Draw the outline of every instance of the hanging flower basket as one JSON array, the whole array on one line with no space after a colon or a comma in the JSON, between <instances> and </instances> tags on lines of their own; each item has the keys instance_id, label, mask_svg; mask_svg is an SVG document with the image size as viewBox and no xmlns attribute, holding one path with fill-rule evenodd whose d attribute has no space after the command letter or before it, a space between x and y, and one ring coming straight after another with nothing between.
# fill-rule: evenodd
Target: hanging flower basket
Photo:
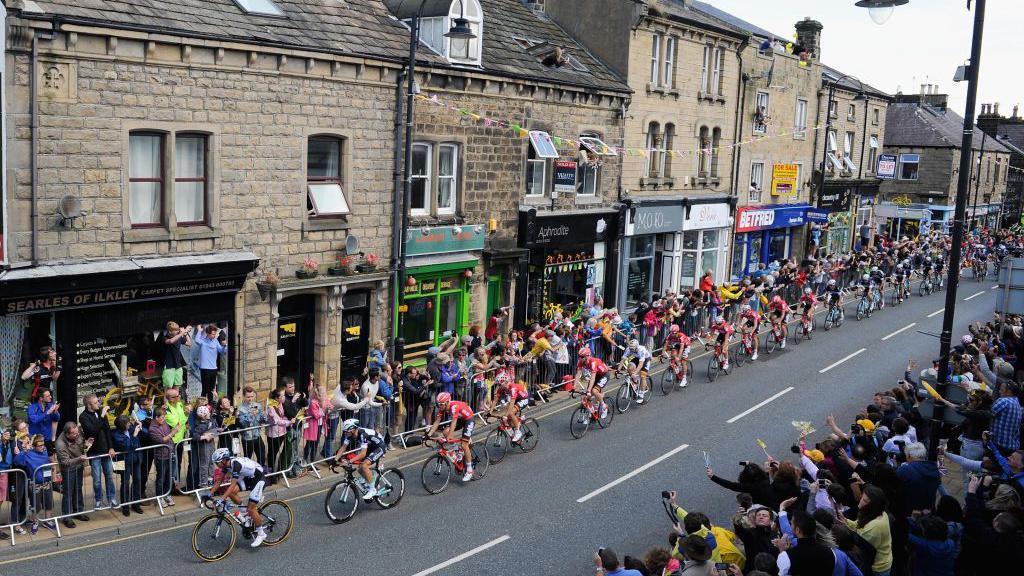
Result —
<instances>
[{"instance_id":1,"label":"hanging flower basket","mask_svg":"<svg viewBox=\"0 0 1024 576\"><path fill-rule=\"evenodd\" d=\"M296 277L300 279L308 279L316 277L318 274L318 269L319 265L317 261L307 257L303 262L302 266L298 269L295 272Z\"/></svg>"}]
</instances>

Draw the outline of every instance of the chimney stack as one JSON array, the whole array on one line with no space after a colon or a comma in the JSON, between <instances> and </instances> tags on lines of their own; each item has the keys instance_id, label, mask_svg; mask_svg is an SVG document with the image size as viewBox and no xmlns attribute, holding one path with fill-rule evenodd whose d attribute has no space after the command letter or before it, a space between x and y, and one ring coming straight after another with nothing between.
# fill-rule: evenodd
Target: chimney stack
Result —
<instances>
[{"instance_id":1,"label":"chimney stack","mask_svg":"<svg viewBox=\"0 0 1024 576\"><path fill-rule=\"evenodd\" d=\"M927 94L927 84L922 83L920 86L920 95L923 96Z\"/></svg>"},{"instance_id":2,"label":"chimney stack","mask_svg":"<svg viewBox=\"0 0 1024 576\"><path fill-rule=\"evenodd\" d=\"M999 116L999 106L1000 106L999 102L996 102L994 105L992 113L995 115Z\"/></svg>"},{"instance_id":3,"label":"chimney stack","mask_svg":"<svg viewBox=\"0 0 1024 576\"><path fill-rule=\"evenodd\" d=\"M821 23L806 16L802 21L796 23L795 27L797 34L797 43L802 46L810 54L812 58L821 59L820 48L821 32L823 28Z\"/></svg>"},{"instance_id":4,"label":"chimney stack","mask_svg":"<svg viewBox=\"0 0 1024 576\"><path fill-rule=\"evenodd\" d=\"M1018 103L1013 106L1013 113L1012 118L1017 119L1018 117L1019 107Z\"/></svg>"}]
</instances>

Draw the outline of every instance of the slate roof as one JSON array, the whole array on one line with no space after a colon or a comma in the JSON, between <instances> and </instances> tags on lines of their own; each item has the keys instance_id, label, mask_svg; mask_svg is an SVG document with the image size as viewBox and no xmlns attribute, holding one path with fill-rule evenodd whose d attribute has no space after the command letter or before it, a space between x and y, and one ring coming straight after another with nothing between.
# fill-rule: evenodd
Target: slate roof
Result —
<instances>
[{"instance_id":1,"label":"slate roof","mask_svg":"<svg viewBox=\"0 0 1024 576\"><path fill-rule=\"evenodd\" d=\"M772 39L787 40L791 38L793 34L785 35L775 34L725 11L718 8L708 3L697 0L693 0L691 3L695 11L715 20L726 24L733 28L743 31L751 35L764 39Z\"/></svg>"},{"instance_id":2,"label":"slate roof","mask_svg":"<svg viewBox=\"0 0 1024 576\"><path fill-rule=\"evenodd\" d=\"M734 36L745 38L750 35L744 27L735 25L726 19L715 17L715 15L705 10L699 9L697 5L703 3L694 1L690 7L681 0L647 0L650 15L661 15L670 19L679 19L700 27L714 30ZM716 12L722 12L715 9Z\"/></svg>"},{"instance_id":3,"label":"slate roof","mask_svg":"<svg viewBox=\"0 0 1024 576\"><path fill-rule=\"evenodd\" d=\"M823 87L827 81L831 81L842 77L846 74L827 65L821 64L823 73ZM866 94L891 100L893 99L891 95L864 82L863 89ZM850 79L845 79L837 83L837 86L856 93L862 87L857 82Z\"/></svg>"},{"instance_id":4,"label":"slate roof","mask_svg":"<svg viewBox=\"0 0 1024 576\"><path fill-rule=\"evenodd\" d=\"M1024 124L1000 124L996 130L998 138L1006 137L1005 141L1001 139L1000 143L1012 150L1015 154L1024 155Z\"/></svg>"},{"instance_id":5,"label":"slate roof","mask_svg":"<svg viewBox=\"0 0 1024 576\"><path fill-rule=\"evenodd\" d=\"M913 103L893 103L888 107L886 115L885 147L917 147L960 148L963 130L963 118L954 112L927 105L920 105ZM991 136L983 138L984 132L975 125L972 146L973 150L980 150L982 141L985 140L985 151L1009 153L1009 150L1000 144Z\"/></svg>"},{"instance_id":6,"label":"slate roof","mask_svg":"<svg viewBox=\"0 0 1024 576\"><path fill-rule=\"evenodd\" d=\"M232 0L34 0L45 13L41 15L25 13L23 17L48 18L59 15L63 21L129 29L162 32L192 37L255 43L400 62L407 58L409 29L388 10L383 0L273 0L285 14L285 18L247 14ZM479 0L484 13L482 71L560 84L628 92L628 85L611 70L568 36L558 25L531 12L518 0ZM512 39L513 35L539 40L562 46L586 68L586 72L573 70L569 65L558 68L548 68ZM456 68L422 44L417 61L439 67ZM427 0L439 6L451 0ZM399 5L402 0L387 0Z\"/></svg>"}]
</instances>

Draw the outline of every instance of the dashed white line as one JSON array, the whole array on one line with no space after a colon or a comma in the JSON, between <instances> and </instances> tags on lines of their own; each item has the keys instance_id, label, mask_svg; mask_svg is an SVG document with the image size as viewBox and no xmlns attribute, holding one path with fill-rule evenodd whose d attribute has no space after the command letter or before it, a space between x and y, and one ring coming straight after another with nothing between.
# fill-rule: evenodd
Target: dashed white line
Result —
<instances>
[{"instance_id":1,"label":"dashed white line","mask_svg":"<svg viewBox=\"0 0 1024 576\"><path fill-rule=\"evenodd\" d=\"M916 322L913 322L908 325L895 331L884 337L880 340L885 341L911 328L917 324Z\"/></svg>"},{"instance_id":2,"label":"dashed white line","mask_svg":"<svg viewBox=\"0 0 1024 576\"><path fill-rule=\"evenodd\" d=\"M978 292L965 298L964 299L965 302L985 293L984 291L980 291Z\"/></svg>"},{"instance_id":3,"label":"dashed white line","mask_svg":"<svg viewBox=\"0 0 1024 576\"><path fill-rule=\"evenodd\" d=\"M862 348L820 370L819 373L824 373L839 365L848 360L866 351L866 348Z\"/></svg>"},{"instance_id":4,"label":"dashed white line","mask_svg":"<svg viewBox=\"0 0 1024 576\"><path fill-rule=\"evenodd\" d=\"M620 484L652 467L683 450L689 447L689 444L684 444L666 453L613 481L599 488L576 500L577 503L583 503L596 496Z\"/></svg>"},{"instance_id":5,"label":"dashed white line","mask_svg":"<svg viewBox=\"0 0 1024 576\"><path fill-rule=\"evenodd\" d=\"M935 316L944 312L945 308L936 311L927 315L928 318L931 318Z\"/></svg>"},{"instance_id":6,"label":"dashed white line","mask_svg":"<svg viewBox=\"0 0 1024 576\"><path fill-rule=\"evenodd\" d=\"M789 387L785 389L761 402L747 410L727 420L727 423L731 424L755 411L794 389L794 387Z\"/></svg>"},{"instance_id":7,"label":"dashed white line","mask_svg":"<svg viewBox=\"0 0 1024 576\"><path fill-rule=\"evenodd\" d=\"M502 536L437 565L417 573L412 576L425 576L437 572L472 556L487 549L509 540L511 536L507 534Z\"/></svg>"},{"instance_id":8,"label":"dashed white line","mask_svg":"<svg viewBox=\"0 0 1024 576\"><path fill-rule=\"evenodd\" d=\"M990 290L995 290L1000 288L1000 286L999 285L995 285L990 288Z\"/></svg>"}]
</instances>

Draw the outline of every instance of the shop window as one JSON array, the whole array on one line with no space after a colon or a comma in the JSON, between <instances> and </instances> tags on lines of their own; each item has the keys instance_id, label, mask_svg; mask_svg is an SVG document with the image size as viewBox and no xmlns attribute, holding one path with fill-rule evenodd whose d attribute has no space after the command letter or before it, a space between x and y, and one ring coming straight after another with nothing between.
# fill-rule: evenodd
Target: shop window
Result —
<instances>
[{"instance_id":1,"label":"shop window","mask_svg":"<svg viewBox=\"0 0 1024 576\"><path fill-rule=\"evenodd\" d=\"M465 283L461 274L456 272L419 276L413 275L416 281L415 285L403 287L403 302L407 307L403 321L402 336L406 343L406 359L422 358L428 348L446 340L453 332L460 333L464 322Z\"/></svg>"},{"instance_id":2,"label":"shop window","mask_svg":"<svg viewBox=\"0 0 1024 576\"><path fill-rule=\"evenodd\" d=\"M764 162L755 162L751 164L751 178L748 196L748 201L752 203L757 203L761 202L763 188L764 168Z\"/></svg>"},{"instance_id":3,"label":"shop window","mask_svg":"<svg viewBox=\"0 0 1024 576\"><path fill-rule=\"evenodd\" d=\"M207 136L199 134L177 134L175 140L175 156L174 191L175 217L178 225L184 226L205 224L207 220L207 200L206 202L208 168L207 163Z\"/></svg>"},{"instance_id":4,"label":"shop window","mask_svg":"<svg viewBox=\"0 0 1024 576\"><path fill-rule=\"evenodd\" d=\"M153 227L160 226L162 222L164 182L163 160L165 135L157 133L143 132L132 132L129 137L129 215L132 228Z\"/></svg>"},{"instance_id":5,"label":"shop window","mask_svg":"<svg viewBox=\"0 0 1024 576\"><path fill-rule=\"evenodd\" d=\"M675 86L675 65L677 45L677 38L673 36L669 36L666 40L664 56L663 77L663 86L668 89L673 89Z\"/></svg>"},{"instance_id":6,"label":"shop window","mask_svg":"<svg viewBox=\"0 0 1024 576\"><path fill-rule=\"evenodd\" d=\"M770 120L769 115L769 93L760 91L756 93L753 129L754 133L764 134L767 130L767 124Z\"/></svg>"},{"instance_id":7,"label":"shop window","mask_svg":"<svg viewBox=\"0 0 1024 576\"><path fill-rule=\"evenodd\" d=\"M805 99L798 99L796 105L796 109L794 125L794 138L801 138L805 137L805 133L807 126L807 119L808 101Z\"/></svg>"},{"instance_id":8,"label":"shop window","mask_svg":"<svg viewBox=\"0 0 1024 576\"><path fill-rule=\"evenodd\" d=\"M834 172L837 168L841 169L842 165L837 155L838 150L837 146L836 133L834 130L829 130L827 133L826 170Z\"/></svg>"},{"instance_id":9,"label":"shop window","mask_svg":"<svg viewBox=\"0 0 1024 576\"><path fill-rule=\"evenodd\" d=\"M900 154L899 159L899 179L914 181L918 180L920 157L918 154Z\"/></svg>"},{"instance_id":10,"label":"shop window","mask_svg":"<svg viewBox=\"0 0 1024 576\"><path fill-rule=\"evenodd\" d=\"M642 302L648 301L651 289L654 264L654 235L633 237L630 243L626 296L626 308L634 308Z\"/></svg>"},{"instance_id":11,"label":"shop window","mask_svg":"<svg viewBox=\"0 0 1024 576\"><path fill-rule=\"evenodd\" d=\"M721 129L716 127L712 131L710 166L710 173L711 177L719 177L720 146L721 142Z\"/></svg>"},{"instance_id":12,"label":"shop window","mask_svg":"<svg viewBox=\"0 0 1024 576\"><path fill-rule=\"evenodd\" d=\"M698 169L698 176L703 178L707 176L710 163L710 152L711 144L709 128L705 126L701 126L699 131L698 144L699 148L697 157Z\"/></svg>"},{"instance_id":13,"label":"shop window","mask_svg":"<svg viewBox=\"0 0 1024 576\"><path fill-rule=\"evenodd\" d=\"M653 87L657 87L660 83L661 57L661 45L662 35L656 32L652 34L652 45L650 73L650 82Z\"/></svg>"},{"instance_id":14,"label":"shop window","mask_svg":"<svg viewBox=\"0 0 1024 576\"><path fill-rule=\"evenodd\" d=\"M868 163L865 169L870 173L875 172L877 160L878 151L880 147L878 137L877 135L871 135L869 140Z\"/></svg>"},{"instance_id":15,"label":"shop window","mask_svg":"<svg viewBox=\"0 0 1024 576\"><path fill-rule=\"evenodd\" d=\"M344 142L341 138L329 136L313 136L308 139L307 148L307 212L312 217L335 217L350 214L350 207L343 188L342 158Z\"/></svg>"},{"instance_id":16,"label":"shop window","mask_svg":"<svg viewBox=\"0 0 1024 576\"><path fill-rule=\"evenodd\" d=\"M846 131L844 139L844 150L843 163L847 171L853 172L857 170L857 167L852 158L854 151L855 133Z\"/></svg>"}]
</instances>

